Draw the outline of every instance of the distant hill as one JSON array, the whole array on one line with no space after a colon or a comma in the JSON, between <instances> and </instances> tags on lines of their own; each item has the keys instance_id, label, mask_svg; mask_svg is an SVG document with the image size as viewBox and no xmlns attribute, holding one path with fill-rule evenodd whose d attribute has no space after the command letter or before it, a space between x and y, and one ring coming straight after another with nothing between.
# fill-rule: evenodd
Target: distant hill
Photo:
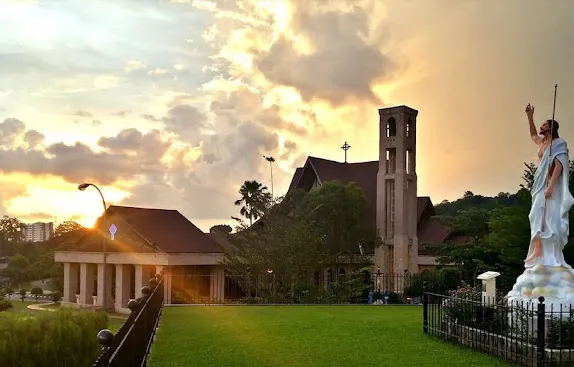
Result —
<instances>
[{"instance_id":1,"label":"distant hill","mask_svg":"<svg viewBox=\"0 0 574 367\"><path fill-rule=\"evenodd\" d=\"M455 216L459 210L466 210L471 208L491 210L498 206L513 206L519 204L519 199L517 194L501 193L494 197L491 197L479 195L475 195L471 192L467 191L462 198L452 202L446 201L435 205L436 215Z\"/></svg>"}]
</instances>

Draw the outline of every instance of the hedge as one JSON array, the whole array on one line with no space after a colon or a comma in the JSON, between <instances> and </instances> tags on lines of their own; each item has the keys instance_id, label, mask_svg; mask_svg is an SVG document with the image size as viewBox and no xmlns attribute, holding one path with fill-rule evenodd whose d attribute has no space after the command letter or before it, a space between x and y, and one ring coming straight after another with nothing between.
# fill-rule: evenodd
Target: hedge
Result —
<instances>
[{"instance_id":1,"label":"hedge","mask_svg":"<svg viewBox=\"0 0 574 367\"><path fill-rule=\"evenodd\" d=\"M90 312L67 309L62 309L55 312L44 312L34 316L5 313L0 314L0 365L15 367L48 367L57 366L66 367L89 366L101 350L96 338L98 331L106 327L108 323L107 315L100 312Z\"/></svg>"}]
</instances>

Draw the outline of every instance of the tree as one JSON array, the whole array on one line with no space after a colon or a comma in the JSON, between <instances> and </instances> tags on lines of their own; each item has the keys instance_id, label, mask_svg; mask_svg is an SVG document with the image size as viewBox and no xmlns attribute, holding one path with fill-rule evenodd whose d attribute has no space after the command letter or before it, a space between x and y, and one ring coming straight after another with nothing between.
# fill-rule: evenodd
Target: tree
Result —
<instances>
[{"instance_id":1,"label":"tree","mask_svg":"<svg viewBox=\"0 0 574 367\"><path fill-rule=\"evenodd\" d=\"M7 216L3 216L0 220L0 256L9 256L15 253L15 250L18 244L22 242L23 238L22 233L22 222L15 218Z\"/></svg>"},{"instance_id":2,"label":"tree","mask_svg":"<svg viewBox=\"0 0 574 367\"><path fill-rule=\"evenodd\" d=\"M487 234L489 233L489 228L488 224L490 219L491 214L491 210L471 208L470 209L460 210L456 216L435 216L435 219L452 228L458 234L467 237L472 240L473 244L478 245L479 241Z\"/></svg>"},{"instance_id":3,"label":"tree","mask_svg":"<svg viewBox=\"0 0 574 367\"><path fill-rule=\"evenodd\" d=\"M464 196L463 194L463 198L469 198L474 196L474 193L471 191L465 191Z\"/></svg>"},{"instance_id":4,"label":"tree","mask_svg":"<svg viewBox=\"0 0 574 367\"><path fill-rule=\"evenodd\" d=\"M224 225L218 224L220 225L215 225L210 228L210 233L222 233L227 234L232 232L232 227L228 225Z\"/></svg>"},{"instance_id":5,"label":"tree","mask_svg":"<svg viewBox=\"0 0 574 367\"><path fill-rule=\"evenodd\" d=\"M249 224L252 225L254 220L261 218L270 205L272 199L271 195L268 191L267 187L256 181L252 180L253 181L245 181L239 191L241 198L235 201L235 206L242 206L240 210L240 214L249 220Z\"/></svg>"},{"instance_id":6,"label":"tree","mask_svg":"<svg viewBox=\"0 0 574 367\"><path fill-rule=\"evenodd\" d=\"M43 292L42 288L38 287L33 287L30 292L35 298L35 302L39 301L38 300L38 296L43 295L44 292Z\"/></svg>"},{"instance_id":7,"label":"tree","mask_svg":"<svg viewBox=\"0 0 574 367\"><path fill-rule=\"evenodd\" d=\"M66 233L77 231L84 229L84 227L78 223L74 221L70 220L66 220L59 224L56 228L54 232L54 237L58 237Z\"/></svg>"},{"instance_id":8,"label":"tree","mask_svg":"<svg viewBox=\"0 0 574 367\"><path fill-rule=\"evenodd\" d=\"M313 230L315 236L321 238L330 256L331 265L340 264L345 258L348 263L353 263L360 245L372 245L376 246L380 245L378 233L367 226L365 219L367 215L367 198L363 189L353 182L346 184L336 181L328 181L322 185L314 188L303 198L301 203L298 207L300 217L307 221Z\"/></svg>"},{"instance_id":9,"label":"tree","mask_svg":"<svg viewBox=\"0 0 574 367\"><path fill-rule=\"evenodd\" d=\"M26 271L29 265L29 260L22 255L18 254L11 257L8 264L7 268L2 270L2 274L7 277L11 279L12 284L18 284L25 280L27 276L27 272Z\"/></svg>"},{"instance_id":10,"label":"tree","mask_svg":"<svg viewBox=\"0 0 574 367\"><path fill-rule=\"evenodd\" d=\"M4 294L7 295L9 300L10 300L11 295L14 294L14 290L12 288L8 287L7 287L3 289Z\"/></svg>"}]
</instances>

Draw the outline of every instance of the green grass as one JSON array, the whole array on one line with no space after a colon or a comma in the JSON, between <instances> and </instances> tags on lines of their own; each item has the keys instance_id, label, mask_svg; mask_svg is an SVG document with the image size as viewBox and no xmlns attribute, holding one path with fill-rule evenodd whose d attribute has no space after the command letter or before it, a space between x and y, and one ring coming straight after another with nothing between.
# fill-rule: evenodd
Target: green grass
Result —
<instances>
[{"instance_id":1,"label":"green grass","mask_svg":"<svg viewBox=\"0 0 574 367\"><path fill-rule=\"evenodd\" d=\"M4 314L18 316L18 315L33 316L43 312L50 312L49 310L41 311L28 309L27 306L33 304L39 305L44 308L49 309L56 309L61 306L54 304L49 304L49 302L43 301L38 301L37 303L33 301L22 301L18 299L13 299L9 301L13 304L13 308L1 313ZM110 313L110 316L116 316L114 317L110 317L108 323L108 327L112 332L116 333L125 321L128 315L123 315L112 313ZM88 312L93 312L91 311L85 311Z\"/></svg>"},{"instance_id":2,"label":"green grass","mask_svg":"<svg viewBox=\"0 0 574 367\"><path fill-rule=\"evenodd\" d=\"M304 367L433 366L473 367L484 366L508 366L505 363L476 352L436 341L422 333L422 307L366 306L237 306L209 307L170 307L165 309L150 358L150 367L220 367Z\"/></svg>"}]
</instances>

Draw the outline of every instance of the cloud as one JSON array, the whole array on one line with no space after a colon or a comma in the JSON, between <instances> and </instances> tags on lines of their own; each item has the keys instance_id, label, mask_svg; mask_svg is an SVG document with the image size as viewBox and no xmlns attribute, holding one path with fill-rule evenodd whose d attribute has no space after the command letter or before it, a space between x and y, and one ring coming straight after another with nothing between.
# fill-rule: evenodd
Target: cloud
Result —
<instances>
[{"instance_id":1,"label":"cloud","mask_svg":"<svg viewBox=\"0 0 574 367\"><path fill-rule=\"evenodd\" d=\"M92 113L88 111L84 111L80 110L74 113L73 116L84 117L89 118L87 117L92 117Z\"/></svg>"},{"instance_id":2,"label":"cloud","mask_svg":"<svg viewBox=\"0 0 574 367\"><path fill-rule=\"evenodd\" d=\"M7 118L2 122L0 124L0 146L8 146L14 143L25 131L25 126L23 122L17 119L13 118Z\"/></svg>"},{"instance_id":3,"label":"cloud","mask_svg":"<svg viewBox=\"0 0 574 367\"><path fill-rule=\"evenodd\" d=\"M0 178L2 178L2 187L0 191L0 216L6 215L6 203L12 199L26 194L27 190L25 185L21 183L11 181L2 176L2 172L0 170Z\"/></svg>"},{"instance_id":4,"label":"cloud","mask_svg":"<svg viewBox=\"0 0 574 367\"><path fill-rule=\"evenodd\" d=\"M162 75L167 73L168 71L167 69L157 68L153 69L148 71L148 75Z\"/></svg>"},{"instance_id":5,"label":"cloud","mask_svg":"<svg viewBox=\"0 0 574 367\"><path fill-rule=\"evenodd\" d=\"M18 215L18 219L24 222L35 221L50 221L54 219L54 216L47 213L41 212L36 212L32 213L22 214Z\"/></svg>"},{"instance_id":6,"label":"cloud","mask_svg":"<svg viewBox=\"0 0 574 367\"><path fill-rule=\"evenodd\" d=\"M29 130L25 132L24 137L24 142L27 143L28 147L30 148L34 148L39 145L42 144L45 138L44 135L35 130Z\"/></svg>"},{"instance_id":7,"label":"cloud","mask_svg":"<svg viewBox=\"0 0 574 367\"><path fill-rule=\"evenodd\" d=\"M328 134L329 140L336 139L340 128L369 104L378 103L379 97L373 92L375 84L394 77L397 69L385 50L386 30L373 22L376 1L344 2L310 0L306 2L287 1L259 4L255 1L240 2L225 0L214 2L192 2L178 4L144 1L136 7L110 2L90 11L74 3L46 6L46 22L54 25L58 38L43 37L42 43L60 51L61 64L37 45L25 44L24 59L15 57L10 64L23 75L35 95L65 99L68 106L90 106L90 112L81 110L75 114L97 131L101 116L106 115L122 124L112 135L101 137L91 146L84 142L47 144L36 130L27 131L23 123L19 130L0 134L10 145L0 147L0 170L4 172L25 172L36 176L54 175L74 184L88 180L105 185L128 182L130 196L119 204L177 209L191 219L223 220L238 212L233 203L238 197L237 189L245 180L257 179L269 187L269 165L261 156L270 154L277 159L274 169L276 195L289 183L294 165L301 163L308 145L322 144L318 134ZM16 40L12 40L9 52L18 56ZM131 113L138 118L138 126L127 120ZM77 27L78 19L83 19L87 27ZM16 144L23 134L26 144ZM47 75L37 70L50 70Z\"/></svg>"},{"instance_id":8,"label":"cloud","mask_svg":"<svg viewBox=\"0 0 574 367\"><path fill-rule=\"evenodd\" d=\"M147 67L147 65L140 61L134 60L129 60L124 68L124 70L128 73L139 70L146 69Z\"/></svg>"},{"instance_id":9,"label":"cloud","mask_svg":"<svg viewBox=\"0 0 574 367\"><path fill-rule=\"evenodd\" d=\"M120 132L117 136L100 138L98 142L103 151L97 152L85 144L80 142L70 145L62 143L57 143L42 147L32 144L26 147L0 148L0 171L7 173L27 173L38 176L47 175L59 176L71 183L90 181L106 185L122 180L131 180L140 175L153 174L164 171L161 160L169 148L169 143L163 140L158 130L153 130L146 134L140 132L134 129L128 129ZM29 137L41 138L36 133L29 133Z\"/></svg>"},{"instance_id":10,"label":"cloud","mask_svg":"<svg viewBox=\"0 0 574 367\"><path fill-rule=\"evenodd\" d=\"M120 117L124 117L128 116L131 112L131 111L126 109L124 110L120 110L115 112L114 114Z\"/></svg>"}]
</instances>

